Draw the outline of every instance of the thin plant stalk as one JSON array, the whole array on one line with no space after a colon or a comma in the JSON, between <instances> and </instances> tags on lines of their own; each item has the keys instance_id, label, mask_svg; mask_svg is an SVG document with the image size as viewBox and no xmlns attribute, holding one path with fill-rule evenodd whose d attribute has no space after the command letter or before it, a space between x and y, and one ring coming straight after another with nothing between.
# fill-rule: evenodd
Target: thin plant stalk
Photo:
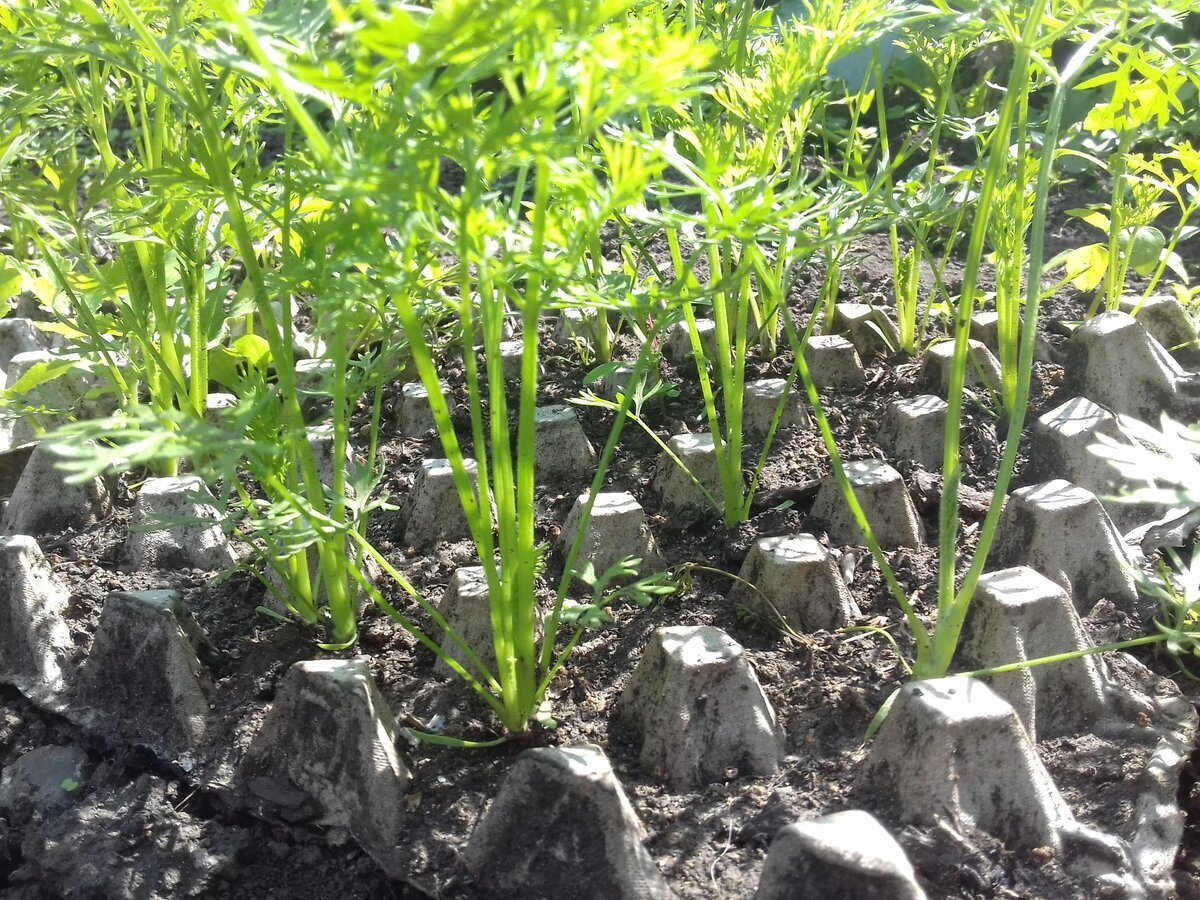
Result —
<instances>
[{"instance_id":1,"label":"thin plant stalk","mask_svg":"<svg viewBox=\"0 0 1200 900\"><path fill-rule=\"evenodd\" d=\"M1097 56L1111 34L1107 28L1094 35L1078 49L1060 75L1054 76L1055 88L1038 165L1032 217L1025 304L1026 320L1021 336L1019 376L1014 410L1009 419L1005 445L989 510L981 529L979 542L960 590L954 591L956 563L957 490L961 475L957 438L961 420L961 394L967 361L965 343L977 274L982 258L982 239L987 220L976 220L960 304L956 336L963 343L953 363L950 397L958 407L948 417L945 469L940 519L941 533L938 580L938 613L932 629L924 625L894 574L846 477L838 449L806 365L799 369L838 483L868 546L912 632L917 650L911 676L919 680L939 677L949 671L977 582L983 571L1015 463L1030 388L1034 342L1044 266L1044 235L1050 184L1066 99L1074 80ZM1020 42L998 129L993 135L984 182L983 197L991 197L1009 148L1008 137L1022 93L1028 89L1028 68L1044 4L1035 1ZM801 353L803 341L788 329L794 352ZM872 732L890 707L890 697L873 722Z\"/></svg>"}]
</instances>

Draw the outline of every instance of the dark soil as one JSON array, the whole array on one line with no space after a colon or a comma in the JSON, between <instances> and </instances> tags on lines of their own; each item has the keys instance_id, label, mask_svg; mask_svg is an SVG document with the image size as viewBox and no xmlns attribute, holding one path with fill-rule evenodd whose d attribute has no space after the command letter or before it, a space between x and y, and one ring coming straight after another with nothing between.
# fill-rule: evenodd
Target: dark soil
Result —
<instances>
[{"instance_id":1,"label":"dark soil","mask_svg":"<svg viewBox=\"0 0 1200 900\"><path fill-rule=\"evenodd\" d=\"M190 771L158 761L144 749L110 744L32 706L11 688L0 689L0 767L38 746L73 745L86 751L90 765L71 808L58 816L0 823L0 897L134 897L493 897L487 883L475 884L460 862L464 845L515 756L527 747L592 742L607 752L645 828L647 847L675 891L683 898L752 897L774 832L798 818L853 807L876 808L855 782L866 752L861 743L874 712L905 676L893 648L877 636L818 633L788 638L726 600L727 577L697 571L690 590L650 609L616 608L616 626L588 634L550 689L557 729L540 729L497 750L453 750L411 740L402 749L414 776L402 846L408 877L390 878L343 834L251 817L228 794L209 783L214 767ZM673 794L638 768L637 749L608 732L610 712L654 628L682 624L718 625L743 644L786 734L787 761L774 778L731 777L697 791ZM225 763L237 760L290 663L319 654L315 635L256 613L264 589L244 572L213 583L199 571L131 575L118 567L132 496L122 488L114 516L89 529L39 536L44 551L71 592L71 627L82 657L108 591L178 587L213 644L206 658L215 686L214 726L226 749ZM821 529L808 515L813 483L829 471L826 454L814 429L780 434L762 478L763 498L750 522L732 529L706 517L667 515L649 486L658 448L632 424L625 431L607 481L613 489L632 491L648 512L661 550L671 565L694 563L736 573L752 541L760 537ZM876 810L899 836L932 898L1080 897L1053 860L1007 849L984 835L957 836L897 824L887 808ZM363 616L359 647L399 723L419 730L444 720L443 735L486 741L500 735L486 708L460 684L433 678L433 656L374 607ZM874 436L888 402L922 392L916 366L899 356L868 360L868 389L823 397L845 458L883 458ZM1078 817L1093 819L1138 775L1144 758L1114 759L1086 737L1042 742L1040 751ZM446 544L425 555L403 545L400 514L384 512L372 524L375 544L431 601L439 599L455 567L473 562L470 544ZM864 619L892 634L903 653L912 649L900 616L865 548L837 548L858 562L843 566ZM997 415L983 401L971 398L963 438L966 488L989 493L999 451ZM1198 756L1179 789L1189 823L1176 869L1180 898L1200 898L1200 763ZM649 417L661 434L703 430L695 373L663 363L662 374L680 390ZM442 456L435 440L403 441L391 435L379 450L387 492L402 499L423 456ZM846 298L890 297L891 264L884 240L870 239L858 246ZM936 571L936 550L929 546L888 554L901 583L928 612ZM547 346L542 391L548 401L576 396L583 371L572 349ZM584 483L540 487L535 506L539 539L551 539ZM1049 361L1037 364L1029 421L1063 401L1061 367ZM932 542L937 534L937 481L902 464ZM1142 625L1111 609L1088 622L1098 641L1138 635ZM603 445L611 421L606 413L585 408L580 414L595 445ZM792 305L797 318L807 315L821 273L802 278ZM1057 319L1081 319L1087 299L1063 295L1048 310ZM961 550L970 554L983 509L964 504ZM791 358L755 363L753 374L787 374ZM1052 242L1076 243L1070 220L1052 229ZM541 589L549 596L562 562L554 556ZM1165 675L1175 671L1169 662L1146 654L1142 660ZM388 598L409 612L414 605L393 589ZM1200 693L1182 677L1179 684L1193 702ZM1052 347L1066 340L1058 331L1046 330Z\"/></svg>"}]
</instances>

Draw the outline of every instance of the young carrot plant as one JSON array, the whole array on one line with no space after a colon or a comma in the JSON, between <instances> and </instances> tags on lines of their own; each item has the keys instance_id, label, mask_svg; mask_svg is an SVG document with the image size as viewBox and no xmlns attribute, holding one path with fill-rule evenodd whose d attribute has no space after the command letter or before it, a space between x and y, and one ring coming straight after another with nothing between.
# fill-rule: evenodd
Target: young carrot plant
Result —
<instances>
[{"instance_id":1,"label":"young carrot plant","mask_svg":"<svg viewBox=\"0 0 1200 900\"><path fill-rule=\"evenodd\" d=\"M720 494L716 507L728 525L746 520L772 434L748 486L743 473L743 402L751 340L755 333L771 347L775 338L762 333L777 326L796 266L819 250L835 259L838 247L869 226L871 198L824 174L810 175L801 166L804 144L831 93L821 76L835 59L864 47L894 22L895 10L872 3L840 2L826 6L805 3L805 15L782 27L777 39L755 42L741 70L725 74L725 85L713 93L713 114L696 115L693 126L681 129L666 156L683 188L664 183L659 204L667 208L685 196L699 205L699 212L679 223L667 221L665 228L715 452ZM714 340L707 348L699 330L697 309L711 307ZM694 274L702 259L710 273L704 284ZM685 257L685 235L692 236L693 251Z\"/></svg>"},{"instance_id":2,"label":"young carrot plant","mask_svg":"<svg viewBox=\"0 0 1200 900\"><path fill-rule=\"evenodd\" d=\"M579 636L558 652L554 646L574 565L571 558L539 643L538 580L544 553L534 533L535 414L539 373L538 325L542 317L594 281L596 236L613 216L642 202L647 184L659 166L653 143L626 129L646 109L678 107L690 94L707 54L678 28L669 28L652 8L630 2L594 3L543 0L527 4L440 2L427 9L393 7L385 13L366 2L336 9L359 85L327 84L332 98L353 108L355 146L331 151L321 160L330 217L356 242L340 249L343 263L368 273L407 340L415 370L428 390L434 421L487 582L496 667L492 669L454 635L468 665L444 659L489 703L506 731L522 732L542 705L550 681ZM452 282L443 295L458 322L458 352L468 392L469 438L458 434L438 381L444 375L424 319L429 295L420 274L429 259L452 254ZM449 627L394 566L359 536L359 544L442 630ZM507 318L520 325L519 377L509 381L500 357ZM369 594L426 646L440 653L438 644L363 579ZM449 160L462 172L462 187L448 191L439 185L440 160ZM593 485L598 488L612 451L612 437ZM287 80L314 73L292 65ZM606 298L617 309L626 299L618 295Z\"/></svg>"},{"instance_id":3,"label":"young carrot plant","mask_svg":"<svg viewBox=\"0 0 1200 900\"><path fill-rule=\"evenodd\" d=\"M970 187L963 183L970 173L951 165L945 142L949 136L969 140L971 128L964 127L967 113L955 83L966 60L981 47L982 21L974 18L935 15L918 17L901 29L897 42L905 55L890 67L886 83L881 62L877 55L872 71L880 153L902 169L914 158L919 160L896 183L887 182L896 208L895 223L887 229L894 273L893 290L897 314L898 350L914 356L924 347L931 311L948 305L943 275L960 237L971 198ZM917 97L917 109L888 108L889 82L903 87ZM904 111L916 120L902 144L893 150L890 134L893 119ZM919 315L921 289L920 278L923 269L931 272L934 282L923 313ZM902 246L901 233L907 238L908 247Z\"/></svg>"},{"instance_id":4,"label":"young carrot plant","mask_svg":"<svg viewBox=\"0 0 1200 900\"><path fill-rule=\"evenodd\" d=\"M1015 409L1020 371L1019 351L1021 330L1025 252L1034 199L1030 191L1029 173L1033 172L1036 161L1029 159L1027 147L1017 146L1006 176L998 187L989 236L993 249L990 256L995 272L994 300L997 316L997 354L1002 381L998 386L1005 415L1011 415Z\"/></svg>"},{"instance_id":5,"label":"young carrot plant","mask_svg":"<svg viewBox=\"0 0 1200 900\"><path fill-rule=\"evenodd\" d=\"M149 407L143 407L134 388L116 418L72 426L63 437L103 439L93 458L74 461L80 471L142 464L173 471L182 455L237 502L261 557L283 580L282 605L310 625L324 626L329 645L348 646L356 635L358 585L351 572L346 530L365 529L366 492L350 501L344 466L334 464L324 478L310 442L297 377L290 302L277 314L273 299L311 291L317 327L328 329L331 459L346 459L351 411L379 373L349 358L361 305L325 255L327 232L298 209L285 172L272 172L284 185L282 193L267 185L255 150L256 120L240 118L247 107L281 108L270 100L273 86L244 57L209 58L214 34L240 36L241 15L230 7L206 6L203 20L154 19L127 0L116 0L103 13L75 5L95 40L59 49L73 61L68 83L83 70L92 80L72 92L97 121L90 133L101 146L95 184L113 184L112 155L105 148L103 77L134 81L120 96L140 150L131 176L121 167L117 193L109 198L136 234L123 242L120 286L114 276L97 279L95 302L113 302L129 320L149 388ZM232 281L212 274L221 249L234 253L242 273L238 290L263 328L224 349L225 385L239 391L239 406L223 420L229 432L208 424L204 417L209 378L206 351L224 335L224 300ZM35 210L38 242L53 254L53 222ZM74 292L74 311L83 316L90 300ZM320 156L321 136L314 129L308 149ZM275 261L288 265L286 276L272 266ZM378 425L378 399L372 423Z\"/></svg>"},{"instance_id":6,"label":"young carrot plant","mask_svg":"<svg viewBox=\"0 0 1200 900\"><path fill-rule=\"evenodd\" d=\"M109 16L65 0L44 6L18 5L9 20L11 52L4 55L10 68L36 68L43 75L32 94L18 95L6 118L17 131L64 129L76 140L66 141L55 156L38 160L26 169L27 178L5 184L5 206L38 249L67 302L57 307L62 321L49 329L67 338L74 348L98 359L121 407L137 403L143 388L150 404L161 411L177 408L201 418L207 408L209 347L218 341L230 272L220 259L219 197L197 182L189 140L196 127L196 116L163 73L183 65L184 37L207 41L211 24L197 8L175 7L160 25L159 55L148 55L130 25L139 12L120 3ZM204 111L223 130L235 130L252 145L257 125L254 103L242 102ZM49 362L29 373L18 388L44 383L63 371ZM97 258L96 245L110 247L111 259ZM165 472L174 472L177 463L164 461Z\"/></svg>"},{"instance_id":7,"label":"young carrot plant","mask_svg":"<svg viewBox=\"0 0 1200 900\"><path fill-rule=\"evenodd\" d=\"M982 161L978 204L970 233L962 289L955 308L955 350L951 371L939 519L939 556L936 617L931 628L924 624L893 573L852 490L806 363L801 363L800 372L840 486L871 551L914 636L917 654L910 669L913 679L937 678L949 672L978 578L983 572L1015 461L1029 395L1037 314L1043 296L1044 236L1049 191L1062 130L1064 107L1076 80L1119 39L1131 37L1115 23L1092 19L1090 10L1077 12L1073 23L1083 30L1078 48L1061 71L1051 66L1047 50L1058 31L1062 12L1048 0L1036 0L1026 8L996 7L998 25L1013 48L1013 63L995 125L988 136ZM963 405L963 390L968 364L967 343L990 218L1015 148L1030 146L1025 112L1034 77L1048 79L1054 88L1042 130L1042 144L1032 176L1034 187L1028 230L1029 243L1025 257L1025 318L1020 340L1014 404L1007 423L1007 434L990 505L974 554L958 584L958 492L962 477L959 443ZM801 341L790 328L789 338L798 353ZM872 731L886 714L891 700L878 713Z\"/></svg>"}]
</instances>

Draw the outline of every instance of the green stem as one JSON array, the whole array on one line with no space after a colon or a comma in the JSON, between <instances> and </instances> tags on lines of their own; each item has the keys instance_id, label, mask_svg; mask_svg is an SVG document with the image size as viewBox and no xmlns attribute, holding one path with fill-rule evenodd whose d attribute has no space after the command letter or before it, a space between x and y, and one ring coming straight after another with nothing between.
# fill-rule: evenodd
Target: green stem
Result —
<instances>
[{"instance_id":1,"label":"green stem","mask_svg":"<svg viewBox=\"0 0 1200 900\"><path fill-rule=\"evenodd\" d=\"M1009 419L1004 449L992 497L971 564L958 591L954 592L954 570L940 571L940 590L948 580L948 595L939 594L939 610L931 656L919 656L913 672L918 679L942 676L949 670L975 589L986 563L1010 480L1014 469L1028 403L1038 314L1042 297L1042 279L1044 264L1045 226L1053 168L1069 86L1095 55L1108 35L1107 29L1094 35L1078 50L1057 84L1049 112L1038 169L1030 237L1026 283L1025 320L1021 336L1018 383L1013 411ZM946 486L944 482L942 523L946 521Z\"/></svg>"},{"instance_id":2,"label":"green stem","mask_svg":"<svg viewBox=\"0 0 1200 900\"><path fill-rule=\"evenodd\" d=\"M1123 228L1123 209L1127 156L1135 135L1132 128L1120 131L1117 150L1110 158L1110 173L1112 181L1107 267L1104 295L1106 312L1118 309L1124 282L1125 267L1121 263L1128 260L1128 254L1121 246L1120 239Z\"/></svg>"},{"instance_id":3,"label":"green stem","mask_svg":"<svg viewBox=\"0 0 1200 900\"><path fill-rule=\"evenodd\" d=\"M1012 663L961 673L965 677L979 678L1005 674L1028 669L1037 666L1069 661L1092 655L1123 650L1164 642L1168 638L1160 634L1106 644Z\"/></svg>"},{"instance_id":4,"label":"green stem","mask_svg":"<svg viewBox=\"0 0 1200 900\"><path fill-rule=\"evenodd\" d=\"M1031 53L1040 27L1047 0L1031 0L1024 31L1016 46L1008 87L996 126L989 140L988 161L977 203L976 216L968 247L960 298L955 313L954 353L947 399L948 404L943 461L943 481L939 513L938 628L953 613L955 596L955 568L958 527L958 493L963 471L959 454L965 378L968 367L968 343L985 238L998 183L1007 166L1010 136L1023 94L1029 90ZM935 659L925 659L918 653L915 669L918 678L925 677L929 667L941 674L948 663L935 652Z\"/></svg>"}]
</instances>

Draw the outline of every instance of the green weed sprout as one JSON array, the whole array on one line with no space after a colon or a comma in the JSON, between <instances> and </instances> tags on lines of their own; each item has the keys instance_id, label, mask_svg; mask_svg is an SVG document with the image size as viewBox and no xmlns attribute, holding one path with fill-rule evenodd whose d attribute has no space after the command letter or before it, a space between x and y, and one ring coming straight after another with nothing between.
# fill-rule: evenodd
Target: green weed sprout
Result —
<instances>
[{"instance_id":1,"label":"green weed sprout","mask_svg":"<svg viewBox=\"0 0 1200 900\"><path fill-rule=\"evenodd\" d=\"M1118 308L1130 270L1157 279L1166 266L1175 269L1186 283L1186 273L1162 231L1154 224L1165 207L1159 201L1165 185L1138 175L1145 162L1132 152L1134 142L1151 124L1163 128L1175 114L1185 114L1178 94L1185 85L1197 81L1183 61L1157 47L1135 44L1120 44L1113 47L1114 68L1081 84L1079 89L1105 88L1111 91L1108 100L1091 109L1082 125L1090 134L1111 136L1115 147L1105 159L1075 151L1111 178L1111 200L1103 207L1070 211L1103 233L1106 240L1070 250L1059 258L1076 287L1084 291L1099 289L1089 315L1102 305L1108 312Z\"/></svg>"},{"instance_id":2,"label":"green weed sprout","mask_svg":"<svg viewBox=\"0 0 1200 900\"><path fill-rule=\"evenodd\" d=\"M1200 508L1200 426L1179 422L1164 413L1157 428L1129 416L1120 416L1118 420L1121 437L1115 438L1100 434L1090 450L1108 462L1120 476L1129 482L1144 484L1135 490L1117 495L1113 499L1119 502L1160 504L1168 507L1192 510Z\"/></svg>"},{"instance_id":3,"label":"green weed sprout","mask_svg":"<svg viewBox=\"0 0 1200 900\"><path fill-rule=\"evenodd\" d=\"M1133 311L1135 315L1142 304L1154 291L1167 271L1171 271L1184 286L1189 284L1188 274L1177 252L1178 245L1200 234L1200 228L1189 223L1200 208L1200 151L1193 142L1179 140L1164 151L1148 158L1140 154L1131 154L1128 160L1129 179L1151 191L1156 192L1159 198L1170 198L1178 212L1178 219L1166 238L1153 270L1142 264L1139 274L1149 274L1148 283Z\"/></svg>"}]
</instances>

